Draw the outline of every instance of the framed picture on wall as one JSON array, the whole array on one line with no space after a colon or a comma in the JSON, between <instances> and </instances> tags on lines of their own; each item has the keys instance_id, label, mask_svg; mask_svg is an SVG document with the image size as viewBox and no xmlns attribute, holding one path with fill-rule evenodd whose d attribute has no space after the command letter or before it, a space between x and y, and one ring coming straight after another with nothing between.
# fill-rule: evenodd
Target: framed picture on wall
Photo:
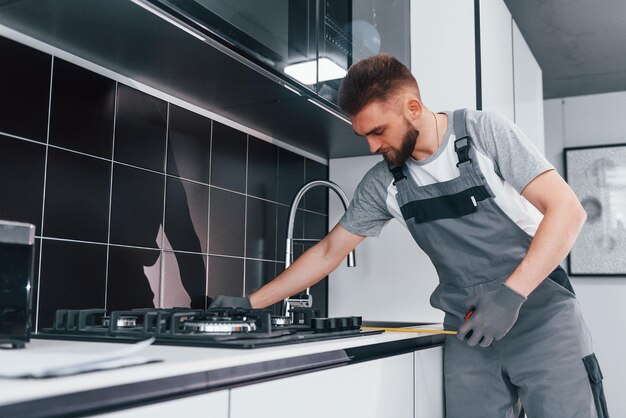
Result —
<instances>
[{"instance_id":1,"label":"framed picture on wall","mask_svg":"<svg viewBox=\"0 0 626 418\"><path fill-rule=\"evenodd\" d=\"M587 219L568 257L568 266L570 274L574 276L626 276L626 144L616 144L587 147L565 148L564 152L566 180L578 197L587 213Z\"/></svg>"}]
</instances>

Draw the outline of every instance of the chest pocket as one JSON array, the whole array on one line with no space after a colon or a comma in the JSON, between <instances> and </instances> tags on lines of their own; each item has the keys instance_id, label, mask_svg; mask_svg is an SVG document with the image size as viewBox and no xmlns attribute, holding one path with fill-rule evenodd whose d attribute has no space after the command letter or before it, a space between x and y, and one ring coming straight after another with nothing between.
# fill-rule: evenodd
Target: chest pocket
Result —
<instances>
[{"instance_id":1,"label":"chest pocket","mask_svg":"<svg viewBox=\"0 0 626 418\"><path fill-rule=\"evenodd\" d=\"M412 219L417 223L422 223L449 218L458 218L476 212L478 204L480 201L490 198L490 194L484 185L472 187L457 193L448 195L444 195L432 198L411 201L401 206L401 211L403 216L406 221Z\"/></svg>"}]
</instances>

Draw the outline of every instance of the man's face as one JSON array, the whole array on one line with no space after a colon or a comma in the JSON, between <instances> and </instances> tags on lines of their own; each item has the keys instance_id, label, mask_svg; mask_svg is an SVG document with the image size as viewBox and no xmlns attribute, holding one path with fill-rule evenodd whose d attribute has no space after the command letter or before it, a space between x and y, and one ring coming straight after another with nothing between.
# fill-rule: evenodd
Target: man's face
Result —
<instances>
[{"instance_id":1,"label":"man's face","mask_svg":"<svg viewBox=\"0 0 626 418\"><path fill-rule=\"evenodd\" d=\"M417 139L419 135L419 131L413 127L404 115L401 109L393 109L392 106L379 102L372 102L366 106L356 115L352 119L353 129L357 135L365 137L372 153L380 153L387 162L393 165L402 165L410 157L414 150Z\"/></svg>"}]
</instances>

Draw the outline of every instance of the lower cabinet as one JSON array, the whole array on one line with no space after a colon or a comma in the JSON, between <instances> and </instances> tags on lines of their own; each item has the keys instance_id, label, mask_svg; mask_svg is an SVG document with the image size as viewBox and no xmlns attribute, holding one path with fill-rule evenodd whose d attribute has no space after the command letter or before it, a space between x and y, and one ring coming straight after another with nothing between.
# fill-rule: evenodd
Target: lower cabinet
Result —
<instances>
[{"instance_id":1,"label":"lower cabinet","mask_svg":"<svg viewBox=\"0 0 626 418\"><path fill-rule=\"evenodd\" d=\"M132 408L111 413L97 415L97 417L110 418L169 418L173 417L188 418L228 418L229 410L229 390L222 390L222 391L187 397L140 407Z\"/></svg>"},{"instance_id":2,"label":"lower cabinet","mask_svg":"<svg viewBox=\"0 0 626 418\"><path fill-rule=\"evenodd\" d=\"M443 367L443 347L435 347L414 352L415 359L414 363L415 371L415 392L414 396L415 408L415 418L445 418L444 390Z\"/></svg>"},{"instance_id":3,"label":"lower cabinet","mask_svg":"<svg viewBox=\"0 0 626 418\"><path fill-rule=\"evenodd\" d=\"M295 376L237 388L231 390L231 401L230 418L292 418L329 418L342 417L377 418L382 417L413 418L414 364L413 352L401 355Z\"/></svg>"}]
</instances>

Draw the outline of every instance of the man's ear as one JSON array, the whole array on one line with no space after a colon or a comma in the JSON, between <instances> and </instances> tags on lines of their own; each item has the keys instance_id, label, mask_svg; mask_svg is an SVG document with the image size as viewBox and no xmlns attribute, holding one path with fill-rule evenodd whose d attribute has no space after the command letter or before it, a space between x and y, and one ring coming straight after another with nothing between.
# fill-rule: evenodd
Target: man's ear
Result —
<instances>
[{"instance_id":1,"label":"man's ear","mask_svg":"<svg viewBox=\"0 0 626 418\"><path fill-rule=\"evenodd\" d=\"M423 111L423 106L420 100L414 97L408 97L406 104L406 110L408 113L409 120L415 120L420 118Z\"/></svg>"}]
</instances>

